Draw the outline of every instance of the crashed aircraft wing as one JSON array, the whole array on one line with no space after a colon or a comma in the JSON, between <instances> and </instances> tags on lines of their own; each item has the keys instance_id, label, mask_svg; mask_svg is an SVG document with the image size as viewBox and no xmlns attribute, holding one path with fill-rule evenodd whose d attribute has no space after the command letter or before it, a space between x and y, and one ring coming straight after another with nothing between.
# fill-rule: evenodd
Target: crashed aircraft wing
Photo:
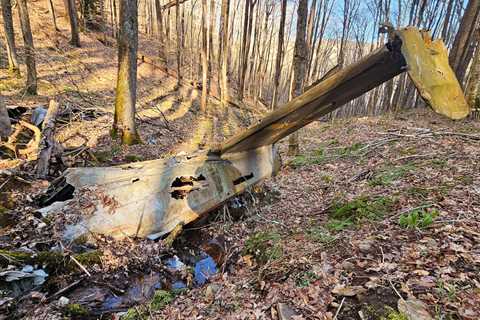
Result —
<instances>
[{"instance_id":1,"label":"crashed aircraft wing","mask_svg":"<svg viewBox=\"0 0 480 320\"><path fill-rule=\"evenodd\" d=\"M432 42L428 35L413 28L390 32L389 43L356 63L338 71L304 93L268 115L259 123L228 140L218 149L181 158L175 157L169 160L156 160L106 168L70 168L63 174L64 188L75 188L74 196L91 193L88 204L93 211L82 216L81 221L68 227L65 232L66 238L75 238L87 232L99 233L119 238L128 236L157 237L169 232L179 225L189 223L260 181L272 175L276 171L277 157L273 144L295 131L407 70L423 97L435 111L455 119L465 117L469 111L459 85L446 59L446 47L438 40ZM53 203L52 208L58 208L58 203Z\"/></svg>"}]
</instances>

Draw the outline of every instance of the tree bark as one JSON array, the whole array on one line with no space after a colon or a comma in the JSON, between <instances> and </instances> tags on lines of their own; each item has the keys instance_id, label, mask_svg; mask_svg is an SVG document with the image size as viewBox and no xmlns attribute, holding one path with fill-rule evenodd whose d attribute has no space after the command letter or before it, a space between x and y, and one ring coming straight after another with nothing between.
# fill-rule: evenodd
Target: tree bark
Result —
<instances>
[{"instance_id":1,"label":"tree bark","mask_svg":"<svg viewBox=\"0 0 480 320\"><path fill-rule=\"evenodd\" d=\"M50 159L57 154L58 155L57 151L62 149L54 139L56 119L59 108L59 103L52 99L49 103L49 107L47 113L43 122L42 137L39 147L38 164L37 162L36 172L38 177L44 178L48 176L49 170Z\"/></svg>"},{"instance_id":2,"label":"tree bark","mask_svg":"<svg viewBox=\"0 0 480 320\"><path fill-rule=\"evenodd\" d=\"M220 35L221 47L220 76L220 92L222 107L226 108L228 104L229 95L228 94L228 81L227 72L228 70L227 65L229 50L228 40L229 16L229 10L230 0L222 0L221 15L220 23L221 23Z\"/></svg>"},{"instance_id":3,"label":"tree bark","mask_svg":"<svg viewBox=\"0 0 480 320\"><path fill-rule=\"evenodd\" d=\"M9 71L14 75L20 75L19 63L15 44L14 31L12 15L12 8L10 0L1 0L3 21L4 21L4 31L6 39L7 53L8 57Z\"/></svg>"},{"instance_id":4,"label":"tree bark","mask_svg":"<svg viewBox=\"0 0 480 320\"><path fill-rule=\"evenodd\" d=\"M53 26L54 24L55 31L59 31L58 25L57 24L55 12L54 7L52 0L48 0L49 11L51 16L52 16Z\"/></svg>"},{"instance_id":5,"label":"tree bark","mask_svg":"<svg viewBox=\"0 0 480 320\"><path fill-rule=\"evenodd\" d=\"M156 19L157 21L157 30L159 39L160 47L159 52L159 56L162 61L165 65L167 68L167 60L165 50L165 39L163 27L163 18L160 0L155 0Z\"/></svg>"},{"instance_id":6,"label":"tree bark","mask_svg":"<svg viewBox=\"0 0 480 320\"><path fill-rule=\"evenodd\" d=\"M113 135L121 135L122 143L129 145L137 143L140 141L135 124L136 85L137 79L137 60L138 38L138 4L137 0L120 0L120 27L118 39L118 69L114 118L113 131Z\"/></svg>"},{"instance_id":7,"label":"tree bark","mask_svg":"<svg viewBox=\"0 0 480 320\"><path fill-rule=\"evenodd\" d=\"M465 96L466 94L467 101L471 108L478 107L476 103L479 96L480 78L480 42L476 48L474 57L472 62L468 84L466 87ZM475 32L480 33L480 28Z\"/></svg>"},{"instance_id":8,"label":"tree bark","mask_svg":"<svg viewBox=\"0 0 480 320\"><path fill-rule=\"evenodd\" d=\"M11 132L11 123L6 107L2 98L0 96L0 137L6 137L10 136Z\"/></svg>"},{"instance_id":9,"label":"tree bark","mask_svg":"<svg viewBox=\"0 0 480 320\"><path fill-rule=\"evenodd\" d=\"M75 0L66 0L65 2L66 4L69 17L70 24L71 30L71 37L70 44L76 47L80 47L80 44L79 29L77 11L76 7Z\"/></svg>"},{"instance_id":10,"label":"tree bark","mask_svg":"<svg viewBox=\"0 0 480 320\"><path fill-rule=\"evenodd\" d=\"M181 83L182 77L181 71L182 57L183 35L181 22L180 17L180 1L176 0L175 13L175 17L177 36L176 40L177 42L177 50L176 54L177 62L177 86L179 87Z\"/></svg>"},{"instance_id":11,"label":"tree bark","mask_svg":"<svg viewBox=\"0 0 480 320\"><path fill-rule=\"evenodd\" d=\"M476 25L476 21L480 10L480 0L469 0L468 4L465 10L465 12L461 20L460 25L451 50L449 58L450 63L453 69L457 74L457 78L459 75L460 66L465 63L468 63L468 61L461 61L467 51L469 46L469 41ZM461 84L463 79L459 78Z\"/></svg>"},{"instance_id":12,"label":"tree bark","mask_svg":"<svg viewBox=\"0 0 480 320\"><path fill-rule=\"evenodd\" d=\"M201 111L203 114L206 112L207 106L208 74L208 54L207 47L208 43L207 38L207 0L202 0L202 50L201 55L202 55L201 59L202 63L202 86L201 107Z\"/></svg>"},{"instance_id":13,"label":"tree bark","mask_svg":"<svg viewBox=\"0 0 480 320\"><path fill-rule=\"evenodd\" d=\"M37 95L37 77L35 57L35 52L29 17L27 4L27 0L18 0L18 10L24 43L25 51L25 62L27 70L26 93L33 95Z\"/></svg>"},{"instance_id":14,"label":"tree bark","mask_svg":"<svg viewBox=\"0 0 480 320\"><path fill-rule=\"evenodd\" d=\"M213 31L215 27L215 25L216 9L215 11L216 2L215 0L211 0L210 3L210 10L209 29L208 50L208 58L209 56L208 64L209 74L212 75L213 67L212 65L215 60L214 48L213 43ZM208 80L208 89L211 94L211 76Z\"/></svg>"},{"instance_id":15,"label":"tree bark","mask_svg":"<svg viewBox=\"0 0 480 320\"><path fill-rule=\"evenodd\" d=\"M305 75L307 58L306 35L306 23L308 11L307 0L299 0L297 12L297 32L294 51L293 68L293 81L290 94L292 99L302 94ZM291 155L297 155L299 152L298 132L291 134L289 139L288 154Z\"/></svg>"},{"instance_id":16,"label":"tree bark","mask_svg":"<svg viewBox=\"0 0 480 320\"><path fill-rule=\"evenodd\" d=\"M281 7L281 15L280 22L278 39L277 48L277 52L275 66L274 86L271 107L272 109L276 108L278 101L278 90L280 79L281 69L282 65L281 65L283 53L285 24L286 14L287 0L282 0Z\"/></svg>"}]
</instances>

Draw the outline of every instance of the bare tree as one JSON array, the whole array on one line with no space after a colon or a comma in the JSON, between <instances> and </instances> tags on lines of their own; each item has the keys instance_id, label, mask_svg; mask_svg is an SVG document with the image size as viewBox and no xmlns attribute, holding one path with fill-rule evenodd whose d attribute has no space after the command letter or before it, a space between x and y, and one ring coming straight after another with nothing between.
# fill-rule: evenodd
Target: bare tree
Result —
<instances>
[{"instance_id":1,"label":"bare tree","mask_svg":"<svg viewBox=\"0 0 480 320\"><path fill-rule=\"evenodd\" d=\"M202 0L202 49L201 53L202 57L201 56L202 66L202 85L201 108L201 112L205 114L207 104L208 76L208 53L207 48L208 44L207 37L207 0Z\"/></svg>"},{"instance_id":2,"label":"bare tree","mask_svg":"<svg viewBox=\"0 0 480 320\"><path fill-rule=\"evenodd\" d=\"M480 12L480 0L469 0L468 4L465 10L465 12L461 20L460 25L451 50L450 53L449 60L452 67L456 73L459 78L460 82L462 82L462 77L459 77L460 73L461 66L470 62L465 60L468 49L474 30L478 16Z\"/></svg>"},{"instance_id":3,"label":"bare tree","mask_svg":"<svg viewBox=\"0 0 480 320\"><path fill-rule=\"evenodd\" d=\"M53 24L55 29L55 31L59 31L59 27L58 29L56 18L55 11L54 7L53 2L52 0L48 0L48 4L49 12L52 17Z\"/></svg>"},{"instance_id":4,"label":"bare tree","mask_svg":"<svg viewBox=\"0 0 480 320\"><path fill-rule=\"evenodd\" d=\"M25 63L27 67L27 72L26 91L28 94L37 95L37 76L35 58L35 52L32 33L31 30L27 4L27 0L18 0L18 10L24 43L25 51Z\"/></svg>"},{"instance_id":5,"label":"bare tree","mask_svg":"<svg viewBox=\"0 0 480 320\"><path fill-rule=\"evenodd\" d=\"M176 30L177 34L177 49L176 53L177 63L177 86L180 86L182 78L181 70L182 60L183 35L183 30L182 23L180 17L180 1L176 0L175 13Z\"/></svg>"},{"instance_id":6,"label":"bare tree","mask_svg":"<svg viewBox=\"0 0 480 320\"><path fill-rule=\"evenodd\" d=\"M114 120L112 134L121 136L122 143L129 145L139 143L140 139L136 130L135 119L136 90L137 82L137 60L138 38L138 4L137 0L120 0L120 27L118 39L118 68L116 94Z\"/></svg>"},{"instance_id":7,"label":"bare tree","mask_svg":"<svg viewBox=\"0 0 480 320\"><path fill-rule=\"evenodd\" d=\"M228 38L229 18L229 12L230 0L222 0L221 12L220 25L220 42L221 46L220 61L220 71L219 69L220 86L221 102L223 107L227 107L229 97L228 92L228 77L227 73L228 69L227 66L229 50Z\"/></svg>"},{"instance_id":8,"label":"bare tree","mask_svg":"<svg viewBox=\"0 0 480 320\"><path fill-rule=\"evenodd\" d=\"M306 70L306 63L308 58L307 54L306 35L306 24L308 11L307 0L299 0L297 12L297 33L295 43L293 62L293 78L290 95L292 99L302 94ZM289 136L289 144L288 151L289 155L297 155L299 152L299 148L298 133L296 132Z\"/></svg>"},{"instance_id":9,"label":"bare tree","mask_svg":"<svg viewBox=\"0 0 480 320\"><path fill-rule=\"evenodd\" d=\"M160 2L160 0L155 0L155 7L157 23L157 30L160 46L159 52L159 56L163 63L164 63L165 67L168 67L166 54L165 51L165 39L163 27L163 19L162 10Z\"/></svg>"},{"instance_id":10,"label":"bare tree","mask_svg":"<svg viewBox=\"0 0 480 320\"><path fill-rule=\"evenodd\" d=\"M73 46L80 47L79 27L78 20L77 11L76 7L75 0L65 0L66 8L68 12L71 30L71 38L70 42Z\"/></svg>"},{"instance_id":11,"label":"bare tree","mask_svg":"<svg viewBox=\"0 0 480 320\"><path fill-rule=\"evenodd\" d=\"M1 0L3 21L4 21L4 31L6 39L7 50L9 69L10 72L15 75L20 75L19 63L18 60L15 43L13 23L12 14L12 8L10 0Z\"/></svg>"},{"instance_id":12,"label":"bare tree","mask_svg":"<svg viewBox=\"0 0 480 320\"><path fill-rule=\"evenodd\" d=\"M208 64L209 74L212 75L213 68L212 66L212 62L215 61L213 42L213 31L215 27L215 25L216 9L215 11L216 2L215 0L211 0L210 3L210 10L209 15L210 13L209 26L208 48L208 58L209 56ZM208 89L210 93L211 87L211 79L209 78Z\"/></svg>"},{"instance_id":13,"label":"bare tree","mask_svg":"<svg viewBox=\"0 0 480 320\"><path fill-rule=\"evenodd\" d=\"M479 96L480 78L480 41L478 41L476 48L475 53L470 70L470 74L469 79L465 92L468 102L471 107L477 107L476 102ZM480 26L476 31L477 35L480 35Z\"/></svg>"},{"instance_id":14,"label":"bare tree","mask_svg":"<svg viewBox=\"0 0 480 320\"><path fill-rule=\"evenodd\" d=\"M287 0L282 0L281 7L281 14L279 30L277 48L277 53L275 63L275 67L274 84L272 101L271 106L272 109L276 108L278 101L278 89L280 80L281 66L284 48L284 38L285 26L286 14Z\"/></svg>"}]
</instances>

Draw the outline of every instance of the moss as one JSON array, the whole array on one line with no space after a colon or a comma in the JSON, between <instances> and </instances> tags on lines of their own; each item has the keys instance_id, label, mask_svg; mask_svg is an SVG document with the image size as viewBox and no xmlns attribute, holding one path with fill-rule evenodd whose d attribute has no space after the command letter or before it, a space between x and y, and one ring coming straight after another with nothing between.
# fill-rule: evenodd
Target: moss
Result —
<instances>
[{"instance_id":1,"label":"moss","mask_svg":"<svg viewBox=\"0 0 480 320\"><path fill-rule=\"evenodd\" d=\"M156 311L163 309L166 305L170 304L174 299L174 295L171 292L163 290L157 290L155 293L153 298L151 302L150 301L150 306L151 310Z\"/></svg>"},{"instance_id":2,"label":"moss","mask_svg":"<svg viewBox=\"0 0 480 320\"><path fill-rule=\"evenodd\" d=\"M89 312L86 308L79 304L68 304L65 308L65 313L71 317L74 318L82 318L88 315L90 313Z\"/></svg>"},{"instance_id":3,"label":"moss","mask_svg":"<svg viewBox=\"0 0 480 320\"><path fill-rule=\"evenodd\" d=\"M110 151L98 151L93 153L94 156L99 163L102 163L111 160L112 156L112 152Z\"/></svg>"},{"instance_id":4,"label":"moss","mask_svg":"<svg viewBox=\"0 0 480 320\"><path fill-rule=\"evenodd\" d=\"M90 266L101 263L102 252L97 250L93 251L92 251L75 255L76 260L82 264L86 266Z\"/></svg>"},{"instance_id":5,"label":"moss","mask_svg":"<svg viewBox=\"0 0 480 320\"><path fill-rule=\"evenodd\" d=\"M145 159L141 156L137 155L126 155L125 158L126 161L133 162L137 162L142 161Z\"/></svg>"},{"instance_id":6,"label":"moss","mask_svg":"<svg viewBox=\"0 0 480 320\"><path fill-rule=\"evenodd\" d=\"M387 306L385 308L388 313L384 316L379 319L383 320L409 320L409 318L404 314L397 311L392 308Z\"/></svg>"},{"instance_id":7,"label":"moss","mask_svg":"<svg viewBox=\"0 0 480 320\"><path fill-rule=\"evenodd\" d=\"M251 254L260 263L266 263L269 261L279 259L283 253L283 249L281 243L281 237L278 233L273 231L269 232L260 232L253 235L246 241L244 252L247 254Z\"/></svg>"}]
</instances>

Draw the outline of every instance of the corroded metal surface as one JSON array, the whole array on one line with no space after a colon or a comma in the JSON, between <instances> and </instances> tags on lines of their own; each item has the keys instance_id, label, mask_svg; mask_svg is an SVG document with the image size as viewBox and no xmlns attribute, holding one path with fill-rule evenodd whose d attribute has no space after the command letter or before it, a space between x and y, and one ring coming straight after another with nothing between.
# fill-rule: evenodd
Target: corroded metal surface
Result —
<instances>
[{"instance_id":1,"label":"corroded metal surface","mask_svg":"<svg viewBox=\"0 0 480 320\"><path fill-rule=\"evenodd\" d=\"M74 187L77 192L89 187L98 196L90 198L94 207L94 215L86 216L81 222L67 228L66 237L72 239L88 232L106 234L118 238L128 236L157 237L169 232L179 224L186 224L197 219L201 214L213 210L230 198L242 192L248 187L272 175L275 167L275 153L271 145L247 152L227 155L222 157L199 154L190 158L173 158L167 161L159 160L149 161L114 167L100 168L72 168L65 171L66 182ZM58 204L54 209L58 210Z\"/></svg>"}]
</instances>

